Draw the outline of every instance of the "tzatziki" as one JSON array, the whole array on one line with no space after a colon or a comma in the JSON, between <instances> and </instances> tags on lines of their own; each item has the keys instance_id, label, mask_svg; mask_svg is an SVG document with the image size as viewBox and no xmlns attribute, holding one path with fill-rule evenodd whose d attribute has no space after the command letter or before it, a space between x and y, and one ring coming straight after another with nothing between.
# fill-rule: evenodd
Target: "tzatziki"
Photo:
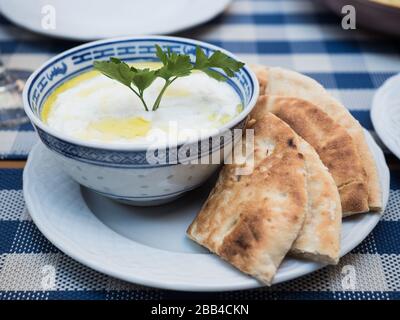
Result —
<instances>
[{"instance_id":1,"label":"tzatziki","mask_svg":"<svg viewBox=\"0 0 400 320\"><path fill-rule=\"evenodd\" d=\"M216 80L201 72L194 72L188 76L177 79L166 91L159 108L155 111L145 111L139 99L128 88L96 71L88 71L60 85L48 98L43 105L42 120L56 131L82 140L99 142L145 144L161 134L174 135L180 140L196 132L202 135L211 134L242 111L242 106L240 98L236 91L227 83ZM154 101L164 84L164 80L158 77L145 92L145 99L150 102ZM162 64L155 62L133 64L139 68L159 68Z\"/></svg>"}]
</instances>

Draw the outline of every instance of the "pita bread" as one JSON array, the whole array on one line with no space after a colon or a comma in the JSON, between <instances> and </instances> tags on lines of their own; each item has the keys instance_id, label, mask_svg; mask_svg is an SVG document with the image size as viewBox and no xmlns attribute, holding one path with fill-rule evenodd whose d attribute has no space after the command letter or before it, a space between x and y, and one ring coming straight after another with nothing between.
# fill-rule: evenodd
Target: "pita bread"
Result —
<instances>
[{"instance_id":1,"label":"pita bread","mask_svg":"<svg viewBox=\"0 0 400 320\"><path fill-rule=\"evenodd\" d=\"M340 247L340 238L342 215L342 211L340 197L334 180L328 170L322 162L314 148L299 136L299 151L304 155L306 172L306 183L307 189L308 207L305 220L302 228L298 236L291 249L291 253L312 260L323 263L332 264L337 264L339 259ZM251 116L257 121L266 114L266 108L258 109L263 106L261 101L257 106ZM267 96L260 99L268 100Z\"/></svg>"},{"instance_id":2,"label":"pita bread","mask_svg":"<svg viewBox=\"0 0 400 320\"><path fill-rule=\"evenodd\" d=\"M324 112L312 104L306 101L294 98L277 97L269 96L261 96L251 116L257 118L268 112L272 112L288 124L293 130L314 147L322 161L328 168L336 184L340 194L343 217L357 213L369 211L368 200L368 190L365 172L363 168L362 163L353 140L344 128L337 124Z\"/></svg>"},{"instance_id":3,"label":"pita bread","mask_svg":"<svg viewBox=\"0 0 400 320\"><path fill-rule=\"evenodd\" d=\"M264 95L266 93L268 76L268 69L271 69L264 66L255 64L251 64L250 67L255 73L259 82L259 89L260 95Z\"/></svg>"},{"instance_id":4,"label":"pita bread","mask_svg":"<svg viewBox=\"0 0 400 320\"><path fill-rule=\"evenodd\" d=\"M254 69L258 76L262 90L261 94L273 95L289 97L294 97L306 100L317 106L326 113L337 123L344 127L353 139L356 145L364 169L366 173L368 182L369 208L372 211L382 211L382 199L380 183L376 165L365 139L364 133L363 129L356 119L354 119L347 109L330 95L318 82L308 77L296 72L280 68L273 67L253 66Z\"/></svg>"},{"instance_id":5,"label":"pita bread","mask_svg":"<svg viewBox=\"0 0 400 320\"><path fill-rule=\"evenodd\" d=\"M200 212L187 231L189 237L218 255L243 272L253 276L269 286L280 264L296 239L303 224L307 208L307 200L304 156L298 151L298 137L289 126L272 114L267 114L249 128L254 128L254 171L249 175L236 175L239 164L225 165L221 172L217 183Z\"/></svg>"},{"instance_id":6,"label":"pita bread","mask_svg":"<svg viewBox=\"0 0 400 320\"><path fill-rule=\"evenodd\" d=\"M342 212L339 194L335 183L327 168L323 164L315 150L304 140L300 138L299 148L305 159L308 208L306 215L305 221L298 237L291 248L291 253L315 261L328 264L337 264L339 260L340 248L340 238L342 219Z\"/></svg>"}]
</instances>

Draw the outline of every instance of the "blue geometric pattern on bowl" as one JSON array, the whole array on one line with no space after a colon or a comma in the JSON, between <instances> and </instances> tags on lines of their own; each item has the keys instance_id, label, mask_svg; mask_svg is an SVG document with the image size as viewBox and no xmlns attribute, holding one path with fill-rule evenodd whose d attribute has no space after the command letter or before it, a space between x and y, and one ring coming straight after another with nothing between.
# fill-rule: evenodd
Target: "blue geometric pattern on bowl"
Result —
<instances>
[{"instance_id":1,"label":"blue geometric pattern on bowl","mask_svg":"<svg viewBox=\"0 0 400 320\"><path fill-rule=\"evenodd\" d=\"M79 145L63 140L49 134L36 126L36 129L42 142L51 149L66 157L93 164L101 166L114 167L128 167L132 168L147 167L145 168L159 167L167 165L174 165L178 163L182 163L177 156L182 148L187 148L187 146L181 145L176 148L166 148L163 154L156 153L157 159L160 159L160 164L148 163L147 151L131 151L113 150L96 148ZM232 139L226 139L226 134L217 145L211 143L211 137L208 141L197 141L199 152L192 156L185 157L185 162L188 162L205 157L219 150L232 141ZM232 129L243 129L246 119L244 119ZM203 146L209 147L205 151Z\"/></svg>"},{"instance_id":2,"label":"blue geometric pattern on bowl","mask_svg":"<svg viewBox=\"0 0 400 320\"><path fill-rule=\"evenodd\" d=\"M189 54L193 62L195 57L196 44L200 46L208 56L216 50L223 50L201 42L194 44L192 40L188 40L181 38L169 38L145 37L147 38L123 39L118 39L96 42L88 46L84 45L67 51L51 61L32 78L27 93L27 100L30 110L39 118L45 100L58 86L72 78L92 68L94 60L107 60L111 57L116 57L125 61L152 61L156 60L154 43L164 48L170 48L173 52ZM67 157L98 165L117 167L129 167L133 166L146 167L152 166L146 159L146 150L133 151L125 150L115 150L96 148L72 143L43 130L34 124L41 139L49 148ZM228 79L228 83L234 88L240 97L245 108L242 112L246 112L246 108L256 93L254 89L258 86L246 69L242 68L233 78ZM181 146L177 146L177 150L166 149L166 164L172 164L171 159L177 159L170 152L177 152ZM196 158L200 158L218 149L210 143L210 147L196 155ZM243 128L245 124L245 118L228 129ZM221 139L218 150L224 146L230 139Z\"/></svg>"}]
</instances>

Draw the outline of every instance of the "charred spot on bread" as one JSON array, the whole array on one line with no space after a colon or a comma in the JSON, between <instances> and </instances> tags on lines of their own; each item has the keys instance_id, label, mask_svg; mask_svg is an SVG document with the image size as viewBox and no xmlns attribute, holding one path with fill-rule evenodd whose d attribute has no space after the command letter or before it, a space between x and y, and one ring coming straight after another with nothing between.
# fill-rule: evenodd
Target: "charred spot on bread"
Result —
<instances>
[{"instance_id":1,"label":"charred spot on bread","mask_svg":"<svg viewBox=\"0 0 400 320\"><path fill-rule=\"evenodd\" d=\"M292 148L296 148L296 145L293 138L289 138L287 141L287 145Z\"/></svg>"}]
</instances>

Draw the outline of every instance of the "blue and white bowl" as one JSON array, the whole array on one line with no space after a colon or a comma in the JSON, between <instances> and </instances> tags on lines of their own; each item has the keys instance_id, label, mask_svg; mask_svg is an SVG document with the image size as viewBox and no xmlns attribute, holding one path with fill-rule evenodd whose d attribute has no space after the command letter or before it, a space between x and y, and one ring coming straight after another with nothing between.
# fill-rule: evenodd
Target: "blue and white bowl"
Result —
<instances>
[{"instance_id":1,"label":"blue and white bowl","mask_svg":"<svg viewBox=\"0 0 400 320\"><path fill-rule=\"evenodd\" d=\"M155 163L146 157L147 149L143 147L83 141L57 132L43 122L40 116L43 105L48 96L62 83L92 68L93 60L108 60L111 56L130 62L157 60L154 45L158 44L163 47L168 47L177 52L188 54L194 59L195 48L198 44L207 54L212 54L215 50L219 50L236 59L234 55L218 47L206 43L184 38L157 36L118 38L91 42L71 49L51 59L31 75L26 84L23 95L24 107L27 114L45 146L53 153L67 173L80 184L106 196L124 202L137 205L154 205L168 202L197 187L207 180L218 167L218 164L190 164L173 161L177 152L182 151L183 145L169 145L163 155L166 161ZM244 108L240 114L219 129L222 134L230 130L243 127L247 116L256 103L259 87L257 79L253 72L246 66L227 82L240 94ZM208 157L214 153L219 153L231 143L228 138L216 145L202 150L195 158ZM195 146L212 138L206 136L189 142L189 145Z\"/></svg>"}]
</instances>

